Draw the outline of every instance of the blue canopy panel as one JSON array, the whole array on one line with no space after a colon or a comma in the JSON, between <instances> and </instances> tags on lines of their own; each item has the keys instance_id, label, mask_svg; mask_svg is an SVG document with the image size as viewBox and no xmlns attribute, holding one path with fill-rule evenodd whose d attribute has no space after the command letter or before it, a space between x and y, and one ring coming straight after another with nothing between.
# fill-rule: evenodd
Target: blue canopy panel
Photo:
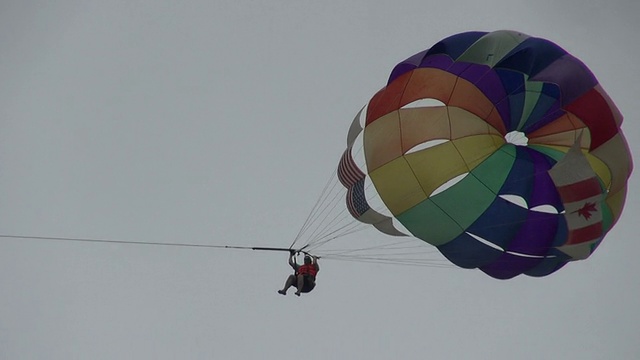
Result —
<instances>
[{"instance_id":1,"label":"blue canopy panel","mask_svg":"<svg viewBox=\"0 0 640 360\"><path fill-rule=\"evenodd\" d=\"M516 236L514 237L500 257L490 264L479 268L485 273L495 278L502 279L508 279L521 274L539 265L548 254L550 245L552 244L556 236L559 219L562 215L538 212L532 211L528 211L528 216L526 221L522 223Z\"/></svg>"},{"instance_id":2,"label":"blue canopy panel","mask_svg":"<svg viewBox=\"0 0 640 360\"><path fill-rule=\"evenodd\" d=\"M520 146L516 146L515 149L516 158L508 175L499 192L500 195L516 195L526 199L530 197L533 187L534 179L536 168L534 161L530 153L524 148Z\"/></svg>"},{"instance_id":3,"label":"blue canopy panel","mask_svg":"<svg viewBox=\"0 0 640 360\"><path fill-rule=\"evenodd\" d=\"M476 268L490 264L501 256L505 247L517 233L521 224L525 222L529 211L497 196L496 198L486 211L463 233L448 243L438 246L440 252L453 263L464 268ZM474 238L470 233L495 245L491 246Z\"/></svg>"},{"instance_id":4,"label":"blue canopy panel","mask_svg":"<svg viewBox=\"0 0 640 360\"><path fill-rule=\"evenodd\" d=\"M528 116L525 122L521 127L520 131L527 133L531 132L533 128L536 129L548 124L556 119L564 113L561 109L560 89L555 84L545 83L542 87L534 108ZM550 116L554 114L556 116Z\"/></svg>"},{"instance_id":5,"label":"blue canopy panel","mask_svg":"<svg viewBox=\"0 0 640 360\"><path fill-rule=\"evenodd\" d=\"M460 235L449 242L438 247L441 253L453 263L464 268L480 268L493 277L506 279L530 270L534 274L557 270L565 258L546 258L552 246L558 246L557 242L566 230L559 230L559 221L563 222L560 228L565 229L564 217L556 211L563 207L554 185L547 171L555 161L534 150L516 146L514 161L499 191L499 195L515 195L525 200L526 204L513 199L509 200L498 196L482 215ZM530 210L539 205L547 205L555 208L556 214L548 207L543 212Z\"/></svg>"},{"instance_id":6,"label":"blue canopy panel","mask_svg":"<svg viewBox=\"0 0 640 360\"><path fill-rule=\"evenodd\" d=\"M526 74L530 77L535 75L566 54L566 51L550 41L538 38L531 37L526 39L516 47L499 62L495 66L495 68L502 68L517 71Z\"/></svg>"},{"instance_id":7,"label":"blue canopy panel","mask_svg":"<svg viewBox=\"0 0 640 360\"><path fill-rule=\"evenodd\" d=\"M502 69L493 69L499 78L506 97L499 101L497 104L507 103L508 105L510 112L502 119L508 132L516 130L520 121L524 107L525 101L525 84L526 78L524 74L514 71Z\"/></svg>"}]
</instances>

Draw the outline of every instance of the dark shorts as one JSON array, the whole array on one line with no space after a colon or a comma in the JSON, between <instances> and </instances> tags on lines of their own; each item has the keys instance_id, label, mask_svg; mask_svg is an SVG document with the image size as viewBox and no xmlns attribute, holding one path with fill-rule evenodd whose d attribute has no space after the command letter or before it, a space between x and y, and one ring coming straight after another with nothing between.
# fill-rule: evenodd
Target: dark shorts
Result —
<instances>
[{"instance_id":1,"label":"dark shorts","mask_svg":"<svg viewBox=\"0 0 640 360\"><path fill-rule=\"evenodd\" d=\"M303 275L304 280L302 289L298 289L303 293L306 293L312 291L315 286L315 280L312 276L308 275ZM294 285L297 289L297 283L294 282L293 286Z\"/></svg>"}]
</instances>

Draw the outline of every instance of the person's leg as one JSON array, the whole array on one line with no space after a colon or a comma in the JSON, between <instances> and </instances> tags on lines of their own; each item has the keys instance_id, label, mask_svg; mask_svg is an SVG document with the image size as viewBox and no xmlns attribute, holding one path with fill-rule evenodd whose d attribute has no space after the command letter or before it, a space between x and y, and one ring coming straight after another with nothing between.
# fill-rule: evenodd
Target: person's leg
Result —
<instances>
[{"instance_id":1,"label":"person's leg","mask_svg":"<svg viewBox=\"0 0 640 360\"><path fill-rule=\"evenodd\" d=\"M304 285L304 275L298 275L296 281L297 279L297 290L295 294L298 296L300 296L302 290Z\"/></svg>"},{"instance_id":2,"label":"person's leg","mask_svg":"<svg viewBox=\"0 0 640 360\"><path fill-rule=\"evenodd\" d=\"M278 290L278 294L279 293L283 295L286 295L287 290L293 285L296 280L297 282L296 276L294 275L290 275L287 279L285 283L284 287L282 290Z\"/></svg>"}]
</instances>

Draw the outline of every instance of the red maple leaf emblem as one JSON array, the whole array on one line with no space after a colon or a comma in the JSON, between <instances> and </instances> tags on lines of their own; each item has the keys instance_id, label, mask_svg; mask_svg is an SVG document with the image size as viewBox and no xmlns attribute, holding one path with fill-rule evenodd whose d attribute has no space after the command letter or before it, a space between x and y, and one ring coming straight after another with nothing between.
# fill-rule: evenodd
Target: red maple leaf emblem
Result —
<instances>
[{"instance_id":1,"label":"red maple leaf emblem","mask_svg":"<svg viewBox=\"0 0 640 360\"><path fill-rule=\"evenodd\" d=\"M596 205L595 203L590 202L586 202L583 207L571 213L578 213L578 215L583 217L587 220L589 220L592 215L593 212L597 212Z\"/></svg>"}]
</instances>

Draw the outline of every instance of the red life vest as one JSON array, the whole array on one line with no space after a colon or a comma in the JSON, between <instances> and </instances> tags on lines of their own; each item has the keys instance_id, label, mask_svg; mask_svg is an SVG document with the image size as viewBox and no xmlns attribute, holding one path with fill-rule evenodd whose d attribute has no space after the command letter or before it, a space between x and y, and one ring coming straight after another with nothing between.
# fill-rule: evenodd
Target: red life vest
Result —
<instances>
[{"instance_id":1,"label":"red life vest","mask_svg":"<svg viewBox=\"0 0 640 360\"><path fill-rule=\"evenodd\" d=\"M309 275L315 277L318 271L314 264L303 264L298 268L297 273L301 275Z\"/></svg>"}]
</instances>

